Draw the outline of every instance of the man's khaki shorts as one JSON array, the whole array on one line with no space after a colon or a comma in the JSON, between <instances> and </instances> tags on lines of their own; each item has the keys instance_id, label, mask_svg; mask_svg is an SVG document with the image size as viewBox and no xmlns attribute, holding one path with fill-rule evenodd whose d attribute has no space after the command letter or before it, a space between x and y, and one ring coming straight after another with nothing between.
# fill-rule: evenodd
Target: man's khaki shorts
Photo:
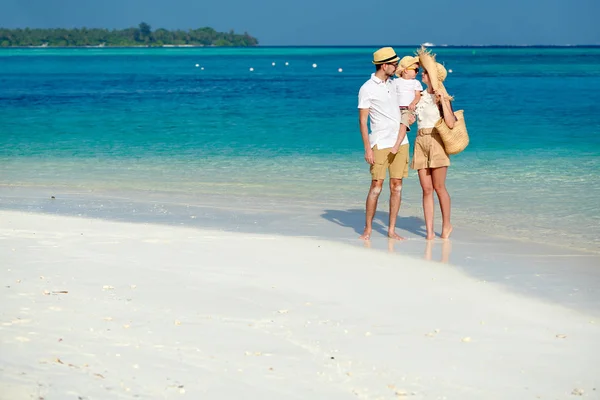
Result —
<instances>
[{"instance_id":1,"label":"man's khaki shorts","mask_svg":"<svg viewBox=\"0 0 600 400\"><path fill-rule=\"evenodd\" d=\"M389 170L391 180L392 179L400 179L408 177L409 164L409 144L401 145L396 154L391 154L391 148L387 148L379 150L376 144L373 148L374 160L374 165L370 165L370 171L372 176L372 180L384 180L386 177L386 170Z\"/></svg>"}]
</instances>

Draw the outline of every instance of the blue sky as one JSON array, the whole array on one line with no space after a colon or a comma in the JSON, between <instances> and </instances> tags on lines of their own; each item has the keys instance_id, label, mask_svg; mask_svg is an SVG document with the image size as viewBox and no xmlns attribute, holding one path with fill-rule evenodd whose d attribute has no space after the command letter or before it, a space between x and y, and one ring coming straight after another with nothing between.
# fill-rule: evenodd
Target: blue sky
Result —
<instances>
[{"instance_id":1,"label":"blue sky","mask_svg":"<svg viewBox=\"0 0 600 400\"><path fill-rule=\"evenodd\" d=\"M551 45L590 44L600 45L600 29L597 25L597 18L600 13L600 0L505 0L501 1L475 0L444 1L440 0L407 1L309 0L215 0L209 1L193 0L0 0L0 27L12 28L23 27L90 27L123 28L137 25L144 20L154 28L183 29L209 26L221 31L247 32L260 39L260 45L342 45L417 44L425 42L455 45L478 44L514 45L533 44Z\"/></svg>"}]
</instances>

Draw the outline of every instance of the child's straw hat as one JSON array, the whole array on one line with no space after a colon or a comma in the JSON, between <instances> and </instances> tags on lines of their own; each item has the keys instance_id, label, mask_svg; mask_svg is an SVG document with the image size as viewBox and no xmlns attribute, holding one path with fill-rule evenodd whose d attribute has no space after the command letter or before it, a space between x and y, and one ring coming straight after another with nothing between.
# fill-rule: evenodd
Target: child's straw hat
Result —
<instances>
[{"instance_id":1,"label":"child's straw hat","mask_svg":"<svg viewBox=\"0 0 600 400\"><path fill-rule=\"evenodd\" d=\"M412 66L419 63L419 57L413 56L405 56L400 60L399 65L396 71L396 76L400 77L403 71L404 71L411 66Z\"/></svg>"}]
</instances>

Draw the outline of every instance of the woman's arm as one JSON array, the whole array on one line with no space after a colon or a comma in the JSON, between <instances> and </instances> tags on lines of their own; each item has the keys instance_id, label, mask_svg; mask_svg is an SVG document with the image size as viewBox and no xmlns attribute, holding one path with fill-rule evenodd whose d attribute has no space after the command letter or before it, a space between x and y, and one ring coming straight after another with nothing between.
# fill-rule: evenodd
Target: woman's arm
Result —
<instances>
[{"instance_id":1,"label":"woman's arm","mask_svg":"<svg viewBox=\"0 0 600 400\"><path fill-rule=\"evenodd\" d=\"M446 98L445 94L440 92L436 92L439 98L442 110L442 115L447 126L451 129L453 128L456 121L456 118L452 109L450 101Z\"/></svg>"}]
</instances>

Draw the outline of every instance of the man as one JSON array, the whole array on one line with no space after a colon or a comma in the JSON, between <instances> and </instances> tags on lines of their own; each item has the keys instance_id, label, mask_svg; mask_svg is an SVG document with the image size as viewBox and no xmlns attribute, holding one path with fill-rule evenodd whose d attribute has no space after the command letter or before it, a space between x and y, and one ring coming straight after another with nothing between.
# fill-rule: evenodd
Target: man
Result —
<instances>
[{"instance_id":1,"label":"man","mask_svg":"<svg viewBox=\"0 0 600 400\"><path fill-rule=\"evenodd\" d=\"M395 233L395 225L401 201L402 179L408 176L409 143L405 132L401 132L401 114L396 95L390 77L394 75L399 63L399 59L392 47L385 47L376 51L373 55L373 63L376 67L376 71L367 82L362 85L359 92L359 120L361 133L365 150L365 160L370 166L372 180L366 203L366 222L364 231L360 238L364 240L369 240L371 236L373 219L376 211L378 199L388 170L390 175L390 203L388 237L397 240L404 239ZM401 144L397 154L392 154L392 148L398 139ZM369 134L367 122L370 118L371 131Z\"/></svg>"}]
</instances>

